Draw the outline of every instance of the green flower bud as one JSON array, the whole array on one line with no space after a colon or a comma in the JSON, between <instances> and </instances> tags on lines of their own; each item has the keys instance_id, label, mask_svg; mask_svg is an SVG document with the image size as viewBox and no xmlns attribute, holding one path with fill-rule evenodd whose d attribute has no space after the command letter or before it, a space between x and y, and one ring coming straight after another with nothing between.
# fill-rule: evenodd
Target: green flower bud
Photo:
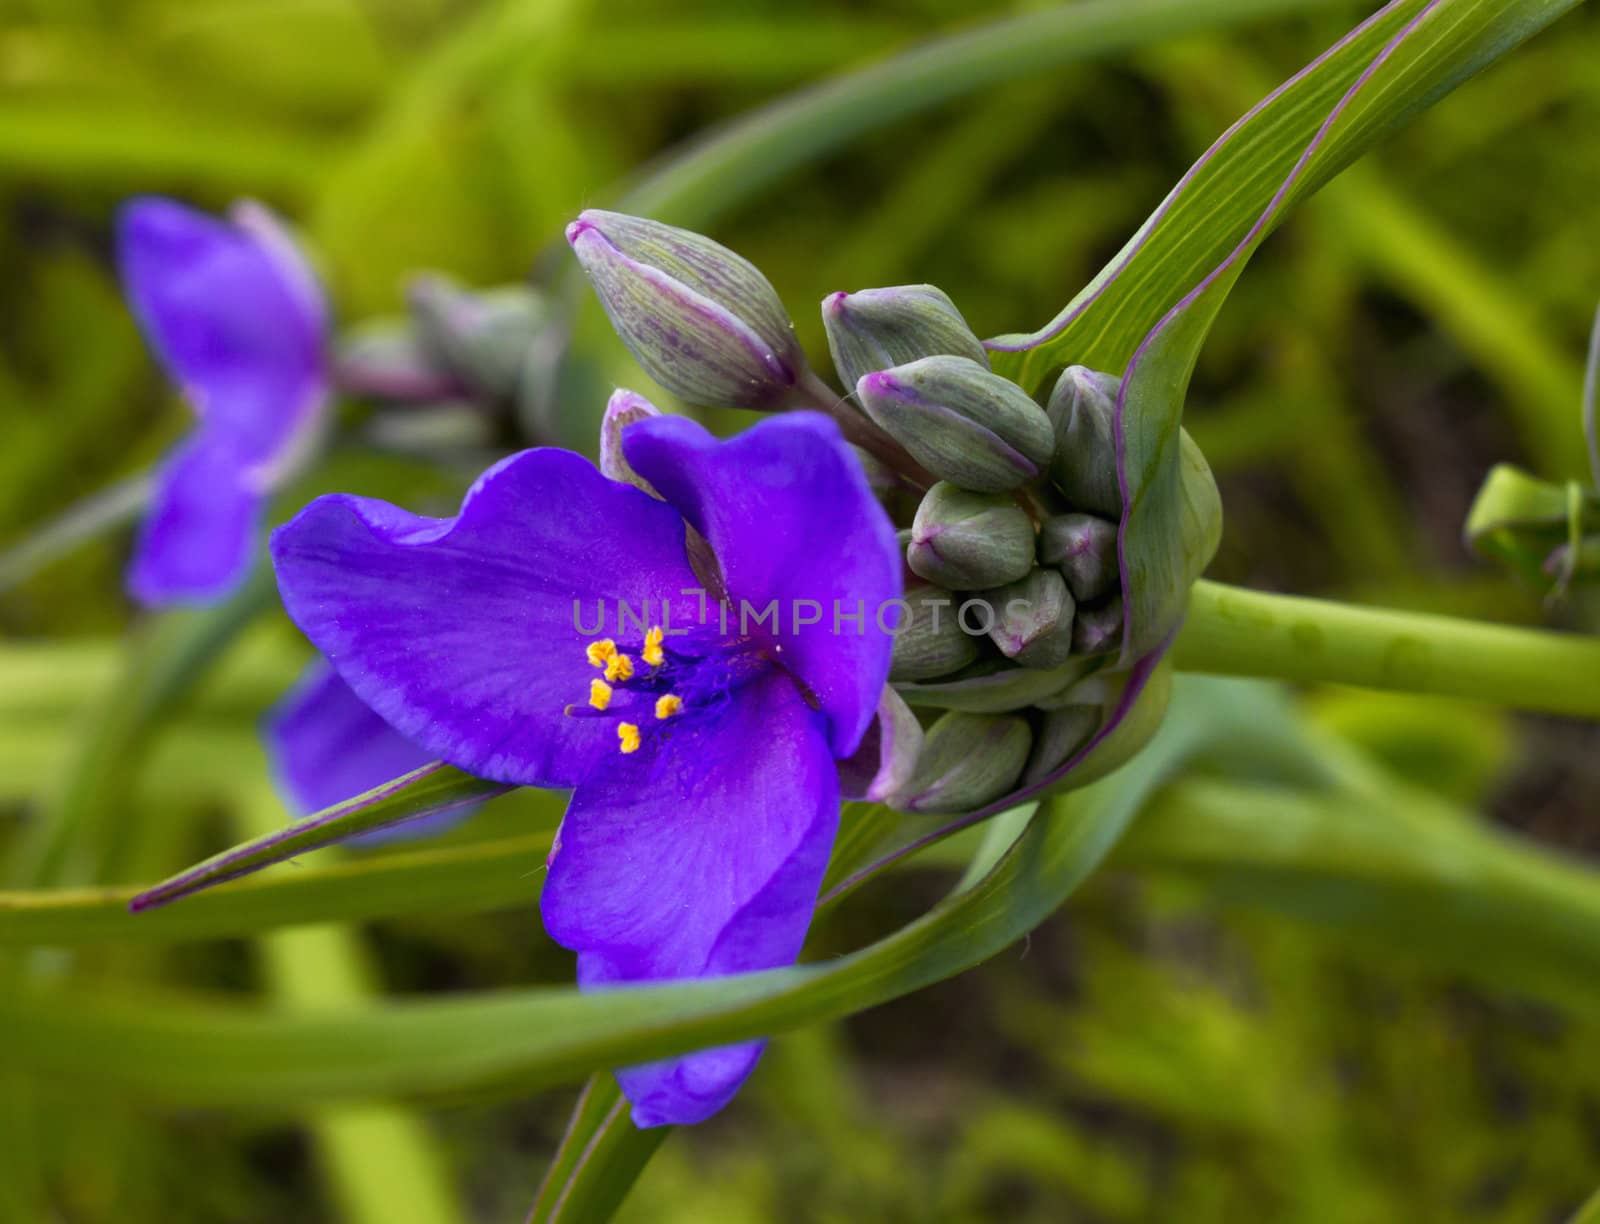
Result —
<instances>
[{"instance_id":1,"label":"green flower bud","mask_svg":"<svg viewBox=\"0 0 1600 1224\"><path fill-rule=\"evenodd\" d=\"M950 674L972 662L979 654L978 639L964 630L956 619L961 598L939 587L919 584L907 589L903 599L911 611L902 617L894 635L890 679L894 681L918 681Z\"/></svg>"},{"instance_id":2,"label":"green flower bud","mask_svg":"<svg viewBox=\"0 0 1600 1224\"><path fill-rule=\"evenodd\" d=\"M788 395L807 368L787 314L771 284L751 263L706 237L651 220L588 209L566 230L568 239L619 336L644 369L663 387L695 405L772 409Z\"/></svg>"},{"instance_id":3,"label":"green flower bud","mask_svg":"<svg viewBox=\"0 0 1600 1224\"><path fill-rule=\"evenodd\" d=\"M946 293L931 285L909 285L833 294L823 300L822 315L830 352L842 383L854 388L865 375L936 355L962 356L989 368L988 353Z\"/></svg>"},{"instance_id":4,"label":"green flower bud","mask_svg":"<svg viewBox=\"0 0 1600 1224\"><path fill-rule=\"evenodd\" d=\"M992 658L979 660L951 676L920 683L897 683L896 688L908 704L917 707L957 710L980 713L1014 712L1033 706L1044 706L1063 696L1083 688L1086 676L1104 665L1105 660L1074 657L1060 667L1049 670L1014 666L1010 661Z\"/></svg>"},{"instance_id":5,"label":"green flower bud","mask_svg":"<svg viewBox=\"0 0 1600 1224\"><path fill-rule=\"evenodd\" d=\"M391 319L362 324L340 338L335 359L335 378L340 389L350 395L380 401L423 403L463 398L467 389L451 370L443 368L433 352L422 341L410 320Z\"/></svg>"},{"instance_id":6,"label":"green flower bud","mask_svg":"<svg viewBox=\"0 0 1600 1224\"><path fill-rule=\"evenodd\" d=\"M1075 603L1063 578L1055 570L1035 569L1022 579L986 593L984 597L994 610L995 620L988 634L1006 657L1028 668L1051 669L1063 665L1072 652Z\"/></svg>"},{"instance_id":7,"label":"green flower bud","mask_svg":"<svg viewBox=\"0 0 1600 1224\"><path fill-rule=\"evenodd\" d=\"M1122 598L1118 595L1104 604L1091 608L1080 607L1074 624L1073 649L1075 654L1089 656L1104 654L1114 650L1121 644L1124 625L1124 608Z\"/></svg>"},{"instance_id":8,"label":"green flower bud","mask_svg":"<svg viewBox=\"0 0 1600 1224\"><path fill-rule=\"evenodd\" d=\"M1003 495L969 491L942 481L929 490L917 508L906 560L912 571L932 583L954 590L988 589L1022 578L1033 567L1035 535L1031 520L1015 501Z\"/></svg>"},{"instance_id":9,"label":"green flower bud","mask_svg":"<svg viewBox=\"0 0 1600 1224\"><path fill-rule=\"evenodd\" d=\"M527 288L510 287L477 293L464 290L442 276L417 277L408 288L408 299L421 342L441 365L472 390L494 399L509 399L516 394L535 342L550 320L545 299Z\"/></svg>"},{"instance_id":10,"label":"green flower bud","mask_svg":"<svg viewBox=\"0 0 1600 1224\"><path fill-rule=\"evenodd\" d=\"M1081 603L1094 602L1118 587L1117 523L1088 514L1071 513L1052 517L1041 524L1038 541L1039 561L1060 571L1076 601Z\"/></svg>"},{"instance_id":11,"label":"green flower bud","mask_svg":"<svg viewBox=\"0 0 1600 1224\"><path fill-rule=\"evenodd\" d=\"M1021 785L1025 787L1042 780L1056 770L1087 744L1104 720L1104 711L1100 705L1074 704L1043 713L1037 720L1032 749L1021 778Z\"/></svg>"},{"instance_id":12,"label":"green flower bud","mask_svg":"<svg viewBox=\"0 0 1600 1224\"><path fill-rule=\"evenodd\" d=\"M1048 417L1022 389L967 357L933 356L861 377L855 388L867 414L932 474L974 491L998 492L1015 489L1038 477L1050 461L1056 440Z\"/></svg>"},{"instance_id":13,"label":"green flower bud","mask_svg":"<svg viewBox=\"0 0 1600 1224\"><path fill-rule=\"evenodd\" d=\"M1117 471L1117 456L1113 428L1120 379L1075 365L1064 370L1050 396L1046 410L1055 432L1054 457L1050 465L1050 478L1073 507L1119 521L1123 510Z\"/></svg>"},{"instance_id":14,"label":"green flower bud","mask_svg":"<svg viewBox=\"0 0 1600 1224\"><path fill-rule=\"evenodd\" d=\"M910 781L889 800L894 807L909 812L954 813L973 810L1008 792L1021 775L1032 743L1032 733L1025 718L1014 715L987 715L953 712L945 714L928 729L923 749Z\"/></svg>"},{"instance_id":15,"label":"green flower bud","mask_svg":"<svg viewBox=\"0 0 1600 1224\"><path fill-rule=\"evenodd\" d=\"M661 415L660 411L644 397L634 392L619 388L609 398L602 422L599 443L599 469L609 479L634 485L655 497L657 492L634 471L628 463L623 450L621 436L625 427L645 419Z\"/></svg>"}]
</instances>

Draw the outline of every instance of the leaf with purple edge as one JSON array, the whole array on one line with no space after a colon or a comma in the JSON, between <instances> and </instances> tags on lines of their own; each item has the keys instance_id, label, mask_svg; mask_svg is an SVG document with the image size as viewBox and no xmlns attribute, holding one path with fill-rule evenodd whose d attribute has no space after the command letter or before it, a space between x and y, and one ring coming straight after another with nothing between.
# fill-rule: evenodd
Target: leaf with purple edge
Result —
<instances>
[{"instance_id":1,"label":"leaf with purple edge","mask_svg":"<svg viewBox=\"0 0 1600 1224\"><path fill-rule=\"evenodd\" d=\"M1209 328L1249 258L1294 202L1308 196L1382 136L1578 2L1574 0L1394 0L1255 107L1208 150L1107 269L1040 333L990 341L995 367L1031 387L1067 360L1122 374L1116 416L1118 466L1124 509L1119 538L1124 605L1123 665L1130 664L1167 638L1181 619L1190 586L1210 560L1220 533L1220 503L1208 469L1179 427L1188 383Z\"/></svg>"},{"instance_id":2,"label":"leaf with purple edge","mask_svg":"<svg viewBox=\"0 0 1600 1224\"><path fill-rule=\"evenodd\" d=\"M1052 321L1034 333L998 337L986 343L995 369L1036 393L1055 370L1071 362L1110 372L1123 371L1151 329L1224 261L1235 267L1282 219L1288 208L1316 191L1359 156L1459 84L1574 7L1581 0L1392 0L1252 108L1207 150L1118 254Z\"/></svg>"},{"instance_id":3,"label":"leaf with purple edge","mask_svg":"<svg viewBox=\"0 0 1600 1224\"><path fill-rule=\"evenodd\" d=\"M356 837L482 801L513 789L510 785L482 780L440 762L422 767L349 800L286 826L277 832L231 848L134 897L128 908L135 913L152 909L304 853Z\"/></svg>"}]
</instances>

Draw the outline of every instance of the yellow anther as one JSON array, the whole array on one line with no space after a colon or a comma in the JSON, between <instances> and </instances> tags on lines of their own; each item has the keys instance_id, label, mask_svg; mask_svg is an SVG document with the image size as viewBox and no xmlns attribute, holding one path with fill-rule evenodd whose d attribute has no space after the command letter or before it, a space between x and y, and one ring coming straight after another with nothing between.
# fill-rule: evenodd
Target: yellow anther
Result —
<instances>
[{"instance_id":1,"label":"yellow anther","mask_svg":"<svg viewBox=\"0 0 1600 1224\"><path fill-rule=\"evenodd\" d=\"M631 658L625 654L615 653L606 660L604 673L606 680L614 683L630 679L634 673L634 667Z\"/></svg>"},{"instance_id":2,"label":"yellow anther","mask_svg":"<svg viewBox=\"0 0 1600 1224\"><path fill-rule=\"evenodd\" d=\"M640 745L640 733L637 725L630 723L619 723L617 729L620 745L620 751L624 754L629 754L637 751Z\"/></svg>"},{"instance_id":3,"label":"yellow anther","mask_svg":"<svg viewBox=\"0 0 1600 1224\"><path fill-rule=\"evenodd\" d=\"M663 720L670 718L681 710L683 704L681 698L673 694L666 694L657 698L654 709L656 719Z\"/></svg>"},{"instance_id":4,"label":"yellow anther","mask_svg":"<svg viewBox=\"0 0 1600 1224\"><path fill-rule=\"evenodd\" d=\"M613 692L612 687L600 678L591 679L589 698L589 705L597 710L603 711L607 709L610 704Z\"/></svg>"},{"instance_id":5,"label":"yellow anther","mask_svg":"<svg viewBox=\"0 0 1600 1224\"><path fill-rule=\"evenodd\" d=\"M586 648L586 656L588 661L593 667L604 667L617 653L615 643L610 639L601 639L588 644Z\"/></svg>"},{"instance_id":6,"label":"yellow anther","mask_svg":"<svg viewBox=\"0 0 1600 1224\"><path fill-rule=\"evenodd\" d=\"M644 661L652 667L659 666L666 660L662 645L664 633L660 627L652 627L646 634L644 647L641 653Z\"/></svg>"}]
</instances>

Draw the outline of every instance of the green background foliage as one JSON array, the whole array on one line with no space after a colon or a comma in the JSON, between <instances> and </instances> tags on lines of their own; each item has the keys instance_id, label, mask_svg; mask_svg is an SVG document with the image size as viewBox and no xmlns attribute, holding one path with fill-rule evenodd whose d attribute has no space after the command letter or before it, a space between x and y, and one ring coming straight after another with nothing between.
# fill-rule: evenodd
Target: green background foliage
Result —
<instances>
[{"instance_id":1,"label":"green background foliage","mask_svg":"<svg viewBox=\"0 0 1600 1224\"><path fill-rule=\"evenodd\" d=\"M560 798L519 791L437 844L318 856L134 922L121 909L132 889L282 822L253 728L308 656L262 585L214 613L137 619L120 595L127 531L101 537L0 596L0 835L11 886L0 907L0 1219L26 1221L506 1220L520 1218L551 1161L585 1069L615 1053L782 1028L748 1093L713 1124L668 1137L621 1211L631 1220L1556 1220L1589 1195L1600 1150L1600 892L1575 864L1596 849L1595 730L1422 699L1314 691L1292 719L1270 691L1180 679L1169 730L1136 769L1066 800L1015 845L1003 889L970 875L927 925L897 934L1018 829L978 830L861 889L825 913L802 968L725 993L685 988L660 1006L569 1004L570 959L538 930L537 877ZM561 227L584 205L612 202L654 157L790 91L1020 8L935 1L599 5L578 0L11 0L0 19L0 549L90 493L143 471L186 426L122 308L108 258L111 211L130 193L170 192L211 208L253 194L299 225L346 322L397 312L408 273L437 268L479 285L539 274L573 291ZM1241 278L1202 353L1185 418L1222 484L1228 527L1211 577L1257 586L1533 624L1546 615L1536 596L1468 555L1459 530L1481 474L1505 459L1558 479L1582 472L1581 354L1600 281L1600 20L1583 8L1423 116L1298 211ZM1095 274L1227 123L1368 12L1368 5L1216 2L1187 8L1253 17L1207 34L1154 20L1092 55L1000 82L783 164L755 161L677 207L769 273L813 356L826 352L814 303L833 290L928 280L949 291L982 335L1035 328ZM282 509L332 487L447 508L492 446L527 441L530 413L429 467L375 444L365 424ZM585 448L606 387L649 387L590 308L581 313L558 431ZM961 978L924 988L906 959L937 936L944 968L991 957ZM1596 628L1595 607L1577 599L1553 614L1569 628ZM625 1134L606 1149L616 1171L643 1160ZM597 1127L613 1103L600 1083L585 1100ZM852 998L893 1000L844 1021ZM1085 878L1062 911L1022 935Z\"/></svg>"}]
</instances>

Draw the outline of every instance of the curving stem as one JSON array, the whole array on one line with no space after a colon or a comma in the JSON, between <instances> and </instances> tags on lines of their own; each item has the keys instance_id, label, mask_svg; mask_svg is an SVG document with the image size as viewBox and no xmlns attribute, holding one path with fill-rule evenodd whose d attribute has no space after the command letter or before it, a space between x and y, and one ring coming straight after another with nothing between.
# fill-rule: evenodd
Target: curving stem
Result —
<instances>
[{"instance_id":1,"label":"curving stem","mask_svg":"<svg viewBox=\"0 0 1600 1224\"><path fill-rule=\"evenodd\" d=\"M1192 590L1187 617L1170 656L1178 670L1344 685L1473 699L1529 711L1600 719L1600 637L1499 625L1430 614L1360 607L1319 599L1264 593L1202 580Z\"/></svg>"}]
</instances>

